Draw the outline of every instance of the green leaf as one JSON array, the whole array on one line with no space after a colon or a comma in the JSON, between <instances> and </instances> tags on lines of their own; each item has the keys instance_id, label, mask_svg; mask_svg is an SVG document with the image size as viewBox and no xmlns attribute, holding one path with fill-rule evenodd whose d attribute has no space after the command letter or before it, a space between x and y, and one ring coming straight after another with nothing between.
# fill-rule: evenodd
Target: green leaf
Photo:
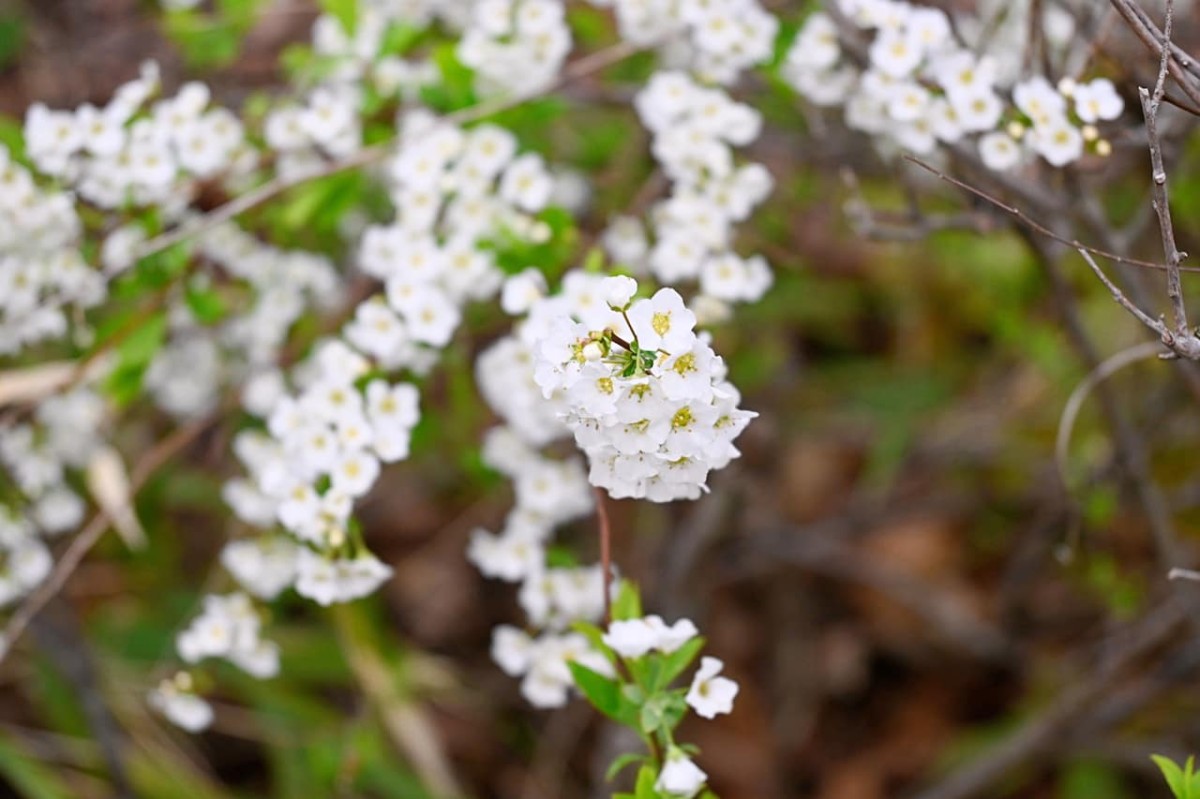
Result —
<instances>
[{"instance_id":1,"label":"green leaf","mask_svg":"<svg viewBox=\"0 0 1200 799\"><path fill-rule=\"evenodd\" d=\"M320 3L324 11L337 19L346 33L352 37L355 32L357 25L358 0L321 0Z\"/></svg>"},{"instance_id":2,"label":"green leaf","mask_svg":"<svg viewBox=\"0 0 1200 799\"><path fill-rule=\"evenodd\" d=\"M202 325L213 325L222 320L226 315L228 311L226 304L221 294L213 288L195 287L189 286L185 293L186 302L194 318Z\"/></svg>"},{"instance_id":3,"label":"green leaf","mask_svg":"<svg viewBox=\"0 0 1200 799\"><path fill-rule=\"evenodd\" d=\"M605 780L611 782L622 771L630 765L637 763L641 763L646 761L646 756L641 754L633 753L625 753L616 758L606 772Z\"/></svg>"},{"instance_id":4,"label":"green leaf","mask_svg":"<svg viewBox=\"0 0 1200 799\"><path fill-rule=\"evenodd\" d=\"M572 623L571 628L575 631L586 637L591 645L596 649L602 653L611 661L615 660L615 656L610 649L603 641L603 631L595 625L588 622L580 621Z\"/></svg>"},{"instance_id":5,"label":"green leaf","mask_svg":"<svg viewBox=\"0 0 1200 799\"><path fill-rule=\"evenodd\" d=\"M694 660L703 648L706 642L703 637L697 636L683 645L673 653L663 656L661 669L659 673L659 679L664 687L671 684Z\"/></svg>"},{"instance_id":6,"label":"green leaf","mask_svg":"<svg viewBox=\"0 0 1200 799\"><path fill-rule=\"evenodd\" d=\"M117 363L105 383L106 390L118 406L127 405L140 394L145 371L165 342L167 329L166 312L159 311L138 325L117 347Z\"/></svg>"},{"instance_id":7,"label":"green leaf","mask_svg":"<svg viewBox=\"0 0 1200 799\"><path fill-rule=\"evenodd\" d=\"M18 17L12 16L0 17L0 69L4 69L14 64L19 58L24 40L24 21Z\"/></svg>"},{"instance_id":8,"label":"green leaf","mask_svg":"<svg viewBox=\"0 0 1200 799\"><path fill-rule=\"evenodd\" d=\"M651 735L665 727L664 707L660 697L656 697L642 705L639 717L640 728L643 733Z\"/></svg>"},{"instance_id":9,"label":"green leaf","mask_svg":"<svg viewBox=\"0 0 1200 799\"><path fill-rule=\"evenodd\" d=\"M443 113L455 111L475 104L477 100L474 89L474 72L458 59L455 44L445 44L434 50L433 57L442 79L439 85L421 87L420 94L424 103Z\"/></svg>"},{"instance_id":10,"label":"green leaf","mask_svg":"<svg viewBox=\"0 0 1200 799\"><path fill-rule=\"evenodd\" d=\"M592 705L607 716L620 722L619 714L621 703L620 685L616 681L603 676L583 665L573 662L568 662L575 684Z\"/></svg>"},{"instance_id":11,"label":"green leaf","mask_svg":"<svg viewBox=\"0 0 1200 799\"><path fill-rule=\"evenodd\" d=\"M646 764L639 772L635 789L635 799L660 799L660 796L655 787L657 776L652 766Z\"/></svg>"},{"instance_id":12,"label":"green leaf","mask_svg":"<svg viewBox=\"0 0 1200 799\"><path fill-rule=\"evenodd\" d=\"M1188 781L1183 770L1169 758L1159 755L1151 755L1151 759L1158 766L1174 795L1178 799L1188 799ZM1190 768L1192 758L1189 758L1188 764Z\"/></svg>"},{"instance_id":13,"label":"green leaf","mask_svg":"<svg viewBox=\"0 0 1200 799\"><path fill-rule=\"evenodd\" d=\"M626 620L642 618L643 614L640 596L635 585L627 580L622 580L616 597L612 606L612 616L614 620Z\"/></svg>"}]
</instances>

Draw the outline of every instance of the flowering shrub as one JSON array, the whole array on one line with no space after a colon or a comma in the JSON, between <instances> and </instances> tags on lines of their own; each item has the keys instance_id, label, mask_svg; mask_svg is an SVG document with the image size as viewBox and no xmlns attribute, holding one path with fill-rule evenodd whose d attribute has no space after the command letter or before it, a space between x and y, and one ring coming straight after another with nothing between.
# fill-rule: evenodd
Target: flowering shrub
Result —
<instances>
[{"instance_id":1,"label":"flowering shrub","mask_svg":"<svg viewBox=\"0 0 1200 799\"><path fill-rule=\"evenodd\" d=\"M1061 68L1038 70L1014 56L1028 14L1005 15L995 2L957 14L895 0L837 0L821 10L768 7L755 0L591 0L590 7L558 0L361 1L329 3L286 91L243 108L223 108L201 81L168 88L152 63L101 107L28 108L20 147L0 151L0 357L0 403L16 410L0 433L0 462L8 475L0 505L0 606L16 608L3 642L7 651L110 523L136 550L146 537L130 504L145 476L125 466L139 455L119 431L149 401L187 432L214 418L236 419L229 447L241 466L220 491L241 532L221 549L224 584L175 635L176 665L144 695L163 716L191 733L205 729L216 716L206 697L223 676L219 660L260 681L280 673L284 641L273 637L271 605L289 591L322 607L351 602L378 591L394 570L368 547L357 513L388 466L409 458L423 415L440 413L423 389L446 362L471 351L461 340L479 314L496 305L512 320L511 329L490 332L472 364L477 389L499 422L480 443L482 464L511 481L515 502L499 532L474 529L465 554L485 577L513 584L524 618L494 629L491 655L533 707L559 707L578 694L646 745L617 759L609 778L635 764L632 798L711 796L700 752L675 734L687 713L710 719L732 712L739 688L691 621L643 612L638 590L608 558L607 500L696 501L740 454L735 440L754 421L710 332L771 292L773 269L738 231L770 197L775 179L748 155L764 134L766 107L738 98L761 75L796 92L788 100L867 143L886 159L905 153L1033 183L1109 157L1129 126L1122 94L1077 42L1075 17L1050 3L1043 45ZM616 93L646 132L652 179L609 220L589 220L589 176L555 161L505 113L616 64L637 76ZM555 531L595 515L601 519L601 563L564 558ZM100 520L80 533L55 570L50 541L83 527L93 500ZM600 27L603 47L580 48L575 38L588 25ZM163 6L182 20L199 4L175 0Z\"/></svg>"}]
</instances>

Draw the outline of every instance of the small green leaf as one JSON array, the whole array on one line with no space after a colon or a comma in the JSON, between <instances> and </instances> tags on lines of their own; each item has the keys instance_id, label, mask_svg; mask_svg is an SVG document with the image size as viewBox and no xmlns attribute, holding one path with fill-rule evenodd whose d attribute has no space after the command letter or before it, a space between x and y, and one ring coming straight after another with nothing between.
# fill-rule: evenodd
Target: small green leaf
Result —
<instances>
[{"instance_id":1,"label":"small green leaf","mask_svg":"<svg viewBox=\"0 0 1200 799\"><path fill-rule=\"evenodd\" d=\"M646 756L641 754L633 753L625 753L616 758L606 772L605 780L610 782L617 777L619 773L632 764L641 763L646 761Z\"/></svg>"},{"instance_id":2,"label":"small green leaf","mask_svg":"<svg viewBox=\"0 0 1200 799\"><path fill-rule=\"evenodd\" d=\"M357 24L358 4L357 0L321 0L321 6L326 12L338 20L345 32L352 37L355 32Z\"/></svg>"},{"instance_id":3,"label":"small green leaf","mask_svg":"<svg viewBox=\"0 0 1200 799\"><path fill-rule=\"evenodd\" d=\"M202 325L212 325L222 320L228 312L225 301L219 292L211 288L194 287L189 286L185 294L187 304L194 318Z\"/></svg>"},{"instance_id":4,"label":"small green leaf","mask_svg":"<svg viewBox=\"0 0 1200 799\"><path fill-rule=\"evenodd\" d=\"M639 772L635 789L635 799L660 799L659 795L655 787L657 776L652 766L646 764Z\"/></svg>"},{"instance_id":5,"label":"small green leaf","mask_svg":"<svg viewBox=\"0 0 1200 799\"><path fill-rule=\"evenodd\" d=\"M612 651L603 641L603 631L595 625L587 622L577 621L570 626L575 631L586 637L593 648L604 654L609 661L615 663L616 656Z\"/></svg>"},{"instance_id":6,"label":"small green leaf","mask_svg":"<svg viewBox=\"0 0 1200 799\"><path fill-rule=\"evenodd\" d=\"M1183 770L1169 758L1158 755L1151 755L1151 759L1158 766L1174 795L1178 799L1188 799L1188 781ZM1189 767L1192 761L1189 757Z\"/></svg>"},{"instance_id":7,"label":"small green leaf","mask_svg":"<svg viewBox=\"0 0 1200 799\"><path fill-rule=\"evenodd\" d=\"M643 614L640 596L637 589L630 581L622 580L616 597L612 606L612 615L614 620L626 620L642 618Z\"/></svg>"},{"instance_id":8,"label":"small green leaf","mask_svg":"<svg viewBox=\"0 0 1200 799\"><path fill-rule=\"evenodd\" d=\"M641 731L646 734L653 734L665 727L664 704L659 697L655 697L642 706L639 717Z\"/></svg>"},{"instance_id":9,"label":"small green leaf","mask_svg":"<svg viewBox=\"0 0 1200 799\"><path fill-rule=\"evenodd\" d=\"M577 687L593 706L610 718L620 721L618 716L621 705L620 686L616 681L603 676L583 665L570 661L568 664Z\"/></svg>"},{"instance_id":10,"label":"small green leaf","mask_svg":"<svg viewBox=\"0 0 1200 799\"><path fill-rule=\"evenodd\" d=\"M118 406L128 405L141 391L144 374L150 363L165 343L167 328L166 314L160 311L141 323L122 341L117 345L117 363L105 382L106 391Z\"/></svg>"},{"instance_id":11,"label":"small green leaf","mask_svg":"<svg viewBox=\"0 0 1200 799\"><path fill-rule=\"evenodd\" d=\"M662 657L662 667L659 674L662 686L670 685L694 660L703 648L706 642L703 637L698 636L689 641L674 652Z\"/></svg>"}]
</instances>

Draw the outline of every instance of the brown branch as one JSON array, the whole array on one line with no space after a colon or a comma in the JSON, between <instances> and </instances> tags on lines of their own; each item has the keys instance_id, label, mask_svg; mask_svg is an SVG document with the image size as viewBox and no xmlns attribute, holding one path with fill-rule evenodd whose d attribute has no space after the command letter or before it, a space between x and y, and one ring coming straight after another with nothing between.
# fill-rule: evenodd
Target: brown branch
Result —
<instances>
[{"instance_id":1,"label":"brown branch","mask_svg":"<svg viewBox=\"0 0 1200 799\"><path fill-rule=\"evenodd\" d=\"M1179 251L1175 237L1169 202L1167 179L1157 125L1158 112L1165 90L1165 82L1170 59L1169 43L1173 25L1174 0L1167 0L1161 60L1156 83L1152 93L1143 87L1138 90L1145 121L1152 168L1152 180L1153 206L1158 218L1167 268L1167 291L1173 313L1174 331L1184 342L1194 338L1188 326L1186 308L1183 299L1179 267L1186 254ZM1194 359L1200 357L1200 345L1189 355Z\"/></svg>"},{"instance_id":2,"label":"brown branch","mask_svg":"<svg viewBox=\"0 0 1200 799\"><path fill-rule=\"evenodd\" d=\"M1070 439L1078 415L1087 397L1097 385L1128 365L1159 356L1162 352L1161 346L1154 342L1144 342L1120 351L1096 366L1074 390L1065 405L1060 417L1055 449L1055 460L1058 473L1064 490L1070 491L1067 469L1067 461Z\"/></svg>"},{"instance_id":3,"label":"brown branch","mask_svg":"<svg viewBox=\"0 0 1200 799\"><path fill-rule=\"evenodd\" d=\"M917 157L907 154L904 158L929 172L940 179L978 198L1011 215L1026 226L1051 239L1072 248L1090 253L1114 262L1148 269L1167 270L1166 264L1130 258L1113 252L1087 245L1079 240L1062 236L1036 221L1022 210L978 188L949 175ZM1200 272L1200 267L1181 267L1181 271Z\"/></svg>"},{"instance_id":4,"label":"brown branch","mask_svg":"<svg viewBox=\"0 0 1200 799\"><path fill-rule=\"evenodd\" d=\"M1128 311L1144 325L1157 333L1165 341L1171 338L1171 333L1161 321L1151 317L1141 310L1137 305L1127 298L1123 291L1111 281L1095 261L1090 251L1081 247L1077 249L1097 277L1109 291L1115 301Z\"/></svg>"},{"instance_id":5,"label":"brown branch","mask_svg":"<svg viewBox=\"0 0 1200 799\"><path fill-rule=\"evenodd\" d=\"M1157 56L1169 55L1167 69L1173 79L1194 105L1200 106L1200 91L1189 78L1179 64L1185 64L1188 71L1198 78L1195 60L1176 47L1164 47L1164 43L1167 39L1134 0L1109 0L1125 20L1135 34L1149 50Z\"/></svg>"}]
</instances>

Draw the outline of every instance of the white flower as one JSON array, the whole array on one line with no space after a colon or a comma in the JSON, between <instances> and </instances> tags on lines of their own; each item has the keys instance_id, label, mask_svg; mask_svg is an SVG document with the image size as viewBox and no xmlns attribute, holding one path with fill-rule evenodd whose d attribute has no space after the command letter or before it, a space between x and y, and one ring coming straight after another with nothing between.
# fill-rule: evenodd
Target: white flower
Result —
<instances>
[{"instance_id":1,"label":"white flower","mask_svg":"<svg viewBox=\"0 0 1200 799\"><path fill-rule=\"evenodd\" d=\"M673 748L669 754L655 783L655 789L672 797L679 797L683 799L692 799L706 784L707 774L702 770L681 750Z\"/></svg>"},{"instance_id":2,"label":"white flower","mask_svg":"<svg viewBox=\"0 0 1200 799\"><path fill-rule=\"evenodd\" d=\"M273 599L295 580L298 547L291 540L280 536L230 541L221 552L221 563L245 590L265 600Z\"/></svg>"},{"instance_id":3,"label":"white flower","mask_svg":"<svg viewBox=\"0 0 1200 799\"><path fill-rule=\"evenodd\" d=\"M499 192L502 199L527 212L542 211L551 195L554 183L540 156L531 153L527 153L513 160L505 170L500 181Z\"/></svg>"},{"instance_id":4,"label":"white flower","mask_svg":"<svg viewBox=\"0 0 1200 799\"><path fill-rule=\"evenodd\" d=\"M674 289L661 289L651 298L637 301L629 309L628 316L642 348L663 350L669 353L680 352L686 349L694 335L695 316L684 304L681 296Z\"/></svg>"},{"instance_id":5,"label":"white flower","mask_svg":"<svg viewBox=\"0 0 1200 799\"><path fill-rule=\"evenodd\" d=\"M1030 141L1037 153L1053 166L1061 167L1076 160L1082 156L1084 149L1084 141L1081 133L1065 116L1050 120L1034 128L1030 135Z\"/></svg>"},{"instance_id":6,"label":"white flower","mask_svg":"<svg viewBox=\"0 0 1200 799\"><path fill-rule=\"evenodd\" d=\"M504 672L510 676L520 676L528 670L532 662L534 651L534 643L528 634L509 625L499 625L493 632L491 648L491 656Z\"/></svg>"},{"instance_id":7,"label":"white flower","mask_svg":"<svg viewBox=\"0 0 1200 799\"><path fill-rule=\"evenodd\" d=\"M657 637L654 630L642 619L629 620L612 622L602 640L619 655L626 658L635 658L643 656L655 648Z\"/></svg>"},{"instance_id":8,"label":"white flower","mask_svg":"<svg viewBox=\"0 0 1200 799\"><path fill-rule=\"evenodd\" d=\"M614 308L623 308L627 307L636 293L638 285L634 279L626 276L612 276L604 279L602 286L607 304Z\"/></svg>"},{"instance_id":9,"label":"white flower","mask_svg":"<svg viewBox=\"0 0 1200 799\"><path fill-rule=\"evenodd\" d=\"M1021 152L1019 144L1006 133L1002 132L995 132L986 135L980 139L979 146L980 156L986 167L998 171L1004 171L1012 168L1020 162Z\"/></svg>"},{"instance_id":10,"label":"white flower","mask_svg":"<svg viewBox=\"0 0 1200 799\"><path fill-rule=\"evenodd\" d=\"M547 290L545 276L540 270L530 267L504 281L501 294L501 308L510 315L518 315L526 313L537 302L544 297Z\"/></svg>"},{"instance_id":11,"label":"white flower","mask_svg":"<svg viewBox=\"0 0 1200 799\"><path fill-rule=\"evenodd\" d=\"M666 625L663 619L655 614L644 618L612 622L601 640L621 656L628 658L640 657L653 650L668 654L674 652L698 634L698 630L690 620L683 619L670 626Z\"/></svg>"},{"instance_id":12,"label":"white flower","mask_svg":"<svg viewBox=\"0 0 1200 799\"><path fill-rule=\"evenodd\" d=\"M1013 99L1018 108L1023 112L1038 126L1050 124L1061 118L1065 119L1066 101L1059 91L1043 77L1039 75L1018 84L1013 88Z\"/></svg>"},{"instance_id":13,"label":"white flower","mask_svg":"<svg viewBox=\"0 0 1200 799\"><path fill-rule=\"evenodd\" d=\"M1088 83L1077 85L1073 94L1076 113L1083 122L1092 123L1102 120L1113 120L1118 118L1124 110L1124 102L1117 92L1112 82L1104 78L1098 78Z\"/></svg>"},{"instance_id":14,"label":"white flower","mask_svg":"<svg viewBox=\"0 0 1200 799\"><path fill-rule=\"evenodd\" d=\"M183 683L190 687L190 678L187 674L176 675L175 680L164 680L159 687L149 694L149 703L162 713L169 721L188 732L197 733L211 725L213 718L213 709L205 700L191 692L180 688L178 684ZM180 677L189 677L185 681Z\"/></svg>"},{"instance_id":15,"label":"white flower","mask_svg":"<svg viewBox=\"0 0 1200 799\"><path fill-rule=\"evenodd\" d=\"M687 694L686 702L701 716L710 720L717 715L731 712L734 700L739 690L737 683L730 679L719 676L724 664L718 658L704 657Z\"/></svg>"}]
</instances>

